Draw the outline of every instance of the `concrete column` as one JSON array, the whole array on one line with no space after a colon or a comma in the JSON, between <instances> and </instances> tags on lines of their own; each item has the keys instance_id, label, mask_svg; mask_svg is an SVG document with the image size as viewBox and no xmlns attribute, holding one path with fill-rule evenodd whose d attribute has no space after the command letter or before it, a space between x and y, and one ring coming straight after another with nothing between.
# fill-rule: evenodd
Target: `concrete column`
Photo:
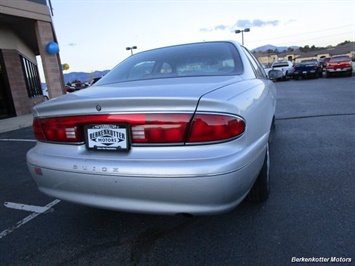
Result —
<instances>
[{"instance_id":1,"label":"concrete column","mask_svg":"<svg viewBox=\"0 0 355 266\"><path fill-rule=\"evenodd\" d=\"M35 21L35 28L38 45L42 61L44 73L48 90L49 96L50 98L54 98L62 95L66 93L65 91L64 82L61 64L59 53L55 55L51 55L47 53L46 49L46 45L50 42L55 41L54 35L51 23L43 21Z\"/></svg>"}]
</instances>

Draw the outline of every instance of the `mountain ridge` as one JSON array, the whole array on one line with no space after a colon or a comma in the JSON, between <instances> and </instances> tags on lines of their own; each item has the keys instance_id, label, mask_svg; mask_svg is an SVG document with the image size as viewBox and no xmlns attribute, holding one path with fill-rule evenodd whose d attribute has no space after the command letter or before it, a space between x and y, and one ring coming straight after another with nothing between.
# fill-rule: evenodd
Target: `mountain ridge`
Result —
<instances>
[{"instance_id":1,"label":"mountain ridge","mask_svg":"<svg viewBox=\"0 0 355 266\"><path fill-rule=\"evenodd\" d=\"M299 48L299 46L276 46L269 44L265 45L264 45L251 50L253 52L267 52L269 50L275 51L277 49L278 53L279 52L287 51L289 47L290 48L295 49Z\"/></svg>"},{"instance_id":2,"label":"mountain ridge","mask_svg":"<svg viewBox=\"0 0 355 266\"><path fill-rule=\"evenodd\" d=\"M70 83L70 85L73 81L88 82L97 77L101 77L107 74L110 70L105 70L101 71L97 70L93 72L72 72L63 74L65 84Z\"/></svg>"}]
</instances>

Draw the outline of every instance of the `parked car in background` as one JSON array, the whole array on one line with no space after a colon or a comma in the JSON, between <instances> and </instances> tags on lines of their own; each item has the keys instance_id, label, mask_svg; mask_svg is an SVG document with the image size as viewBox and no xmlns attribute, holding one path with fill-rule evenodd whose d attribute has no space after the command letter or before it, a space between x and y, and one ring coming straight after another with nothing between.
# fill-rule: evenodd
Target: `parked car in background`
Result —
<instances>
[{"instance_id":1,"label":"parked car in background","mask_svg":"<svg viewBox=\"0 0 355 266\"><path fill-rule=\"evenodd\" d=\"M93 78L89 83L89 86L91 86L95 84L95 83L101 79L101 77L95 77L97 78Z\"/></svg>"},{"instance_id":2,"label":"parked car in background","mask_svg":"<svg viewBox=\"0 0 355 266\"><path fill-rule=\"evenodd\" d=\"M79 90L87 88L89 86L85 83L81 82L74 82L76 83L72 83L70 86L68 85L65 86L65 89L67 93L71 93Z\"/></svg>"},{"instance_id":3,"label":"parked car in background","mask_svg":"<svg viewBox=\"0 0 355 266\"><path fill-rule=\"evenodd\" d=\"M303 60L299 63L296 63L294 67L293 78L295 79L299 79L300 77L305 78L309 78L309 77L313 78L317 78L322 77L323 73L323 70L321 62L317 59L310 59L308 60Z\"/></svg>"},{"instance_id":4,"label":"parked car in background","mask_svg":"<svg viewBox=\"0 0 355 266\"><path fill-rule=\"evenodd\" d=\"M76 91L75 90L75 88L71 86L67 85L65 87L66 92L69 93Z\"/></svg>"},{"instance_id":5,"label":"parked car in background","mask_svg":"<svg viewBox=\"0 0 355 266\"><path fill-rule=\"evenodd\" d=\"M165 214L213 214L226 212L234 208L245 198L259 202L268 199L270 180L270 166L269 143L275 119L276 90L272 81L267 79L261 65L247 49L235 42L218 41L196 43L166 47L134 54L119 64L93 86L35 106L33 128L37 143L27 154L28 169L42 192L55 198L96 207L123 211ZM277 71L271 69L270 73L277 75Z\"/></svg>"},{"instance_id":6,"label":"parked car in background","mask_svg":"<svg viewBox=\"0 0 355 266\"><path fill-rule=\"evenodd\" d=\"M328 58L321 58L320 60L323 70L324 72L330 59L330 57L326 57Z\"/></svg>"},{"instance_id":7,"label":"parked car in background","mask_svg":"<svg viewBox=\"0 0 355 266\"><path fill-rule=\"evenodd\" d=\"M44 101L48 101L49 99L49 95L48 88L47 87L42 85L42 90Z\"/></svg>"},{"instance_id":8,"label":"parked car in background","mask_svg":"<svg viewBox=\"0 0 355 266\"><path fill-rule=\"evenodd\" d=\"M293 76L294 69L293 67L293 63L289 61L276 61L278 62L274 62L271 66L272 69L280 70L283 74L283 75L282 79L285 80Z\"/></svg>"},{"instance_id":9,"label":"parked car in background","mask_svg":"<svg viewBox=\"0 0 355 266\"><path fill-rule=\"evenodd\" d=\"M353 70L352 66L352 62L349 56L345 55L340 55L336 56L333 56L329 61L326 68L326 77L330 77L334 75L340 74L344 75L345 74L348 76L352 76L352 72Z\"/></svg>"},{"instance_id":10,"label":"parked car in background","mask_svg":"<svg viewBox=\"0 0 355 266\"><path fill-rule=\"evenodd\" d=\"M269 75L269 71L273 69L272 68L267 66L268 65L262 64L261 64L267 76Z\"/></svg>"}]
</instances>

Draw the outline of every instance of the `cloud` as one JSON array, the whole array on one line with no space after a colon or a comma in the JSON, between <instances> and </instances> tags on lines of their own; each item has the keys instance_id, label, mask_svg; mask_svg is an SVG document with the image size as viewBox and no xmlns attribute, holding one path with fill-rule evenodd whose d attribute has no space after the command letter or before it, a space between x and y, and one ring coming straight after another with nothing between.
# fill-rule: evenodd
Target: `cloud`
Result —
<instances>
[{"instance_id":1,"label":"cloud","mask_svg":"<svg viewBox=\"0 0 355 266\"><path fill-rule=\"evenodd\" d=\"M255 19L253 20L239 20L233 25L220 25L216 26L213 28L201 28L200 31L203 32L222 31L228 30L229 31L233 31L239 28L256 27L272 26L274 27L280 24L281 23L279 20L275 20L265 21L259 19Z\"/></svg>"},{"instance_id":2,"label":"cloud","mask_svg":"<svg viewBox=\"0 0 355 266\"><path fill-rule=\"evenodd\" d=\"M73 47L77 45L76 43L70 43L67 45Z\"/></svg>"},{"instance_id":3,"label":"cloud","mask_svg":"<svg viewBox=\"0 0 355 266\"><path fill-rule=\"evenodd\" d=\"M268 21L263 21L259 19L254 19L253 21L249 20L238 20L236 24L234 25L237 27L242 27L240 28L247 27L260 27L272 25L270 26L276 26L280 24L280 21L276 20Z\"/></svg>"},{"instance_id":4,"label":"cloud","mask_svg":"<svg viewBox=\"0 0 355 266\"><path fill-rule=\"evenodd\" d=\"M228 26L224 25L221 25L217 26L213 29L216 30L227 30L230 28Z\"/></svg>"}]
</instances>

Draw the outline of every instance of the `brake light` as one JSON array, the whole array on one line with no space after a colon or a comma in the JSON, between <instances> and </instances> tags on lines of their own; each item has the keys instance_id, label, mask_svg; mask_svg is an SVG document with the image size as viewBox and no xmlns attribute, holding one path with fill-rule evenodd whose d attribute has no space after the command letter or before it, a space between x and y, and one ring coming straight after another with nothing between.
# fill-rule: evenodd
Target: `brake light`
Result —
<instances>
[{"instance_id":1,"label":"brake light","mask_svg":"<svg viewBox=\"0 0 355 266\"><path fill-rule=\"evenodd\" d=\"M85 141L85 126L92 124L124 124L129 126L131 130L131 143L144 143L148 144L196 142L205 142L225 140L239 136L245 131L245 124L243 120L235 116L211 114L199 114L195 115L191 124L192 114L130 114L116 115L79 116L50 118L35 118L33 122L33 130L36 140L65 143L81 143Z\"/></svg>"},{"instance_id":2,"label":"brake light","mask_svg":"<svg viewBox=\"0 0 355 266\"><path fill-rule=\"evenodd\" d=\"M195 117L191 127L190 133L188 137L187 142L204 142L217 141L224 140L236 137L242 134L245 130L245 124L243 120L239 118L232 116L223 115L201 114L197 114Z\"/></svg>"},{"instance_id":3,"label":"brake light","mask_svg":"<svg viewBox=\"0 0 355 266\"><path fill-rule=\"evenodd\" d=\"M145 117L141 120L131 121L132 139L132 143L180 143L184 142L185 134L192 116L191 114L148 114L142 116Z\"/></svg>"},{"instance_id":4,"label":"brake light","mask_svg":"<svg viewBox=\"0 0 355 266\"><path fill-rule=\"evenodd\" d=\"M58 118L44 118L40 119L36 117L33 122L33 129L35 138L42 141L63 142L70 142L68 143L77 142L83 142L84 138L83 132L80 131L79 123L83 117L76 119L79 117L62 117Z\"/></svg>"}]
</instances>

